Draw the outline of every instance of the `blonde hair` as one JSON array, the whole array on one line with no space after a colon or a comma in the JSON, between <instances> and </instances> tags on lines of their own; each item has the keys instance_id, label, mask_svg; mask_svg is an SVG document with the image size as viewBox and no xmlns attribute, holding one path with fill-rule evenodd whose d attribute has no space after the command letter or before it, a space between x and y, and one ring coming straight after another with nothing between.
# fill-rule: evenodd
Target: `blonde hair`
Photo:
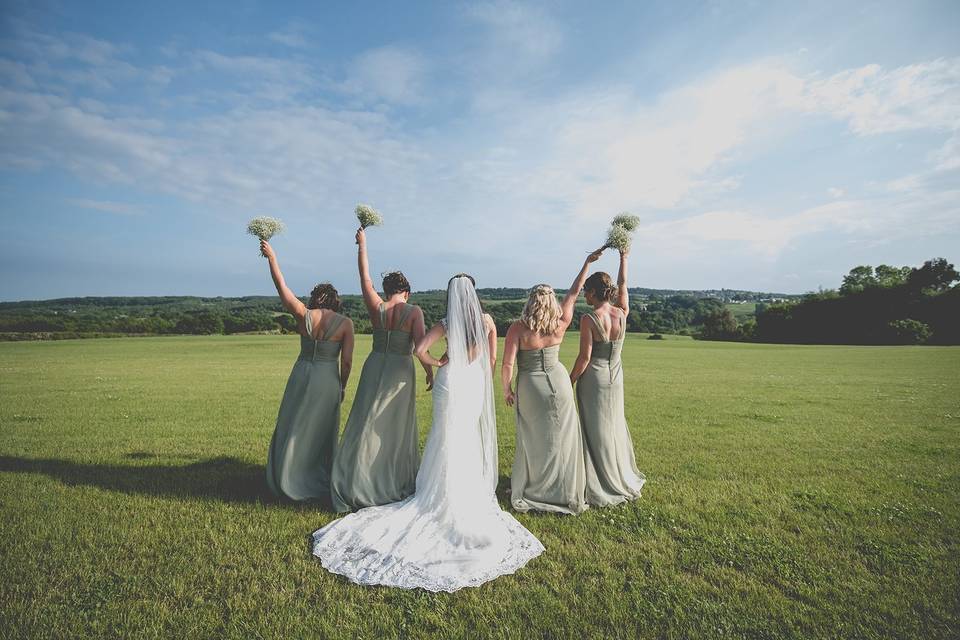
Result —
<instances>
[{"instance_id":1,"label":"blonde hair","mask_svg":"<svg viewBox=\"0 0 960 640\"><path fill-rule=\"evenodd\" d=\"M545 335L553 334L560 327L562 312L554 291L550 285L541 284L534 287L530 293L521 315L520 320L526 327L540 334Z\"/></svg>"}]
</instances>

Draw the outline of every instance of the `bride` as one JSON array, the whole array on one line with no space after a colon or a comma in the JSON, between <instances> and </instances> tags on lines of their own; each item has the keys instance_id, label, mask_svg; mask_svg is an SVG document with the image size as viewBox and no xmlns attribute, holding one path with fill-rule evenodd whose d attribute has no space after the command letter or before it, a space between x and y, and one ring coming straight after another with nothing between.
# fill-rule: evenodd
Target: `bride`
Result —
<instances>
[{"instance_id":1,"label":"bride","mask_svg":"<svg viewBox=\"0 0 960 640\"><path fill-rule=\"evenodd\" d=\"M320 529L313 534L313 552L325 568L357 583L453 592L463 587L477 586L496 577L514 572L545 550L539 540L510 515L501 510L495 496L498 474L496 431L491 372L496 356L496 332L491 318L482 312L471 275L458 274L448 282L446 319L432 328L417 345L416 354L424 363L440 367L433 388L433 422L416 479L416 493L402 502L362 509ZM446 334L447 352L439 361L430 356L428 348Z\"/></svg>"}]
</instances>

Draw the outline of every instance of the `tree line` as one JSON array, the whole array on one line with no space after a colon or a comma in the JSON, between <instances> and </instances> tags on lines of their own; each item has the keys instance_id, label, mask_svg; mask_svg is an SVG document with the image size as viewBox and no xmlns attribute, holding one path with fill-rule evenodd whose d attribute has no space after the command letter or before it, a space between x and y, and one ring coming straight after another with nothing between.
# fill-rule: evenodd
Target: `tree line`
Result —
<instances>
[{"instance_id":1,"label":"tree line","mask_svg":"<svg viewBox=\"0 0 960 640\"><path fill-rule=\"evenodd\" d=\"M740 325L727 309L719 310L705 319L700 338L721 340L740 340L773 343L840 344L960 344L960 285L954 285L960 278L960 274L944 257L929 260L919 267L880 265L876 267L862 265L855 267L845 276L839 289L806 294L799 301L758 306L753 319Z\"/></svg>"},{"instance_id":2,"label":"tree line","mask_svg":"<svg viewBox=\"0 0 960 640\"><path fill-rule=\"evenodd\" d=\"M960 344L960 285L954 286L960 275L944 258L936 258L919 267L858 266L849 271L838 290L819 291L784 301L786 294L766 294L727 290L682 293L644 289L631 289L631 305L627 320L628 332L689 335L703 339L790 343L853 344ZM249 296L236 298L166 297L98 297L0 303L0 340L178 334L296 333L295 319L283 309L277 296ZM492 315L501 337L522 312L527 290L517 288L478 289L484 309ZM422 307L428 327L445 315L445 290L415 292L410 301ZM373 332L362 297L344 294L342 312L353 320L358 333ZM753 315L738 320L724 301L729 300L779 300L775 302L757 302ZM582 302L575 307L574 330L588 307Z\"/></svg>"},{"instance_id":3,"label":"tree line","mask_svg":"<svg viewBox=\"0 0 960 640\"><path fill-rule=\"evenodd\" d=\"M262 332L295 333L297 329L294 318L285 312L277 296L251 296L236 298L164 297L98 297L0 303L0 339L21 339L183 334L206 335ZM650 298L635 296L627 320L628 330L634 332L696 334L705 320L724 305L719 300L685 295L657 296ZM493 317L500 335L520 316L525 302L526 290L513 288L479 289L483 307ZM445 315L445 291L416 292L410 300L423 309L427 326L431 326ZM341 312L353 319L357 333L372 333L372 326L361 296L344 295ZM574 327L589 309L583 302L576 306Z\"/></svg>"}]
</instances>

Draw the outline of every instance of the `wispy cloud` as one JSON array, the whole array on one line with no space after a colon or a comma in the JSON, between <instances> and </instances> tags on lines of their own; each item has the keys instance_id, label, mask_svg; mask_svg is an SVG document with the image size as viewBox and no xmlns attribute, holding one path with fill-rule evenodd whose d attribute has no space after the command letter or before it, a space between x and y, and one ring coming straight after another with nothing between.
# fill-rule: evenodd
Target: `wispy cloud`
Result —
<instances>
[{"instance_id":1,"label":"wispy cloud","mask_svg":"<svg viewBox=\"0 0 960 640\"><path fill-rule=\"evenodd\" d=\"M798 74L774 60L730 69L664 93L653 103L646 102L630 87L599 89L548 104L518 105L523 126L500 144L517 149L529 148L533 139L548 143L546 151L525 167L512 167L529 175L524 184L542 198L552 197L573 204L573 212L581 217L606 216L609 212L627 208L677 210L697 206L714 195L739 187L739 177L724 171L730 162L778 137L769 134L803 128L805 118L825 118L848 123L851 132L861 136L873 136L904 130L948 130L960 124L960 63L960 59L934 61L887 71L871 66L839 73L826 79ZM934 156L941 167L953 167L957 146L950 141ZM842 198L846 191L832 186L827 192L832 199Z\"/></svg>"},{"instance_id":2,"label":"wispy cloud","mask_svg":"<svg viewBox=\"0 0 960 640\"><path fill-rule=\"evenodd\" d=\"M282 30L274 31L267 34L267 39L291 48L300 49L308 47L309 43L308 39L303 28L294 24Z\"/></svg>"},{"instance_id":3,"label":"wispy cloud","mask_svg":"<svg viewBox=\"0 0 960 640\"><path fill-rule=\"evenodd\" d=\"M872 135L902 131L924 129L955 130L960 128L960 58L950 58L912 64L888 70L876 63L834 74L824 79L807 79L804 94L797 104L813 112L822 112L848 121L852 132L862 135Z\"/></svg>"},{"instance_id":4,"label":"wispy cloud","mask_svg":"<svg viewBox=\"0 0 960 640\"><path fill-rule=\"evenodd\" d=\"M140 206L127 203L108 201L77 198L73 198L64 200L68 204L83 208L114 214L126 216L140 216L144 214L144 209Z\"/></svg>"},{"instance_id":5,"label":"wispy cloud","mask_svg":"<svg viewBox=\"0 0 960 640\"><path fill-rule=\"evenodd\" d=\"M467 10L468 16L489 28L491 36L495 41L495 49L502 51L504 56L522 59L543 59L555 53L561 45L563 40L562 29L551 15L535 6L521 4L504 0L499 0L494 2L484 2L471 5Z\"/></svg>"},{"instance_id":6,"label":"wispy cloud","mask_svg":"<svg viewBox=\"0 0 960 640\"><path fill-rule=\"evenodd\" d=\"M349 79L341 85L344 91L362 97L366 103L381 101L402 105L413 105L422 102L426 96L424 84L428 68L427 59L416 51L396 46L385 46L363 52L353 61L347 71Z\"/></svg>"},{"instance_id":7,"label":"wispy cloud","mask_svg":"<svg viewBox=\"0 0 960 640\"><path fill-rule=\"evenodd\" d=\"M772 261L805 237L821 234L835 237L839 234L855 242L878 245L926 236L960 224L960 189L934 193L913 192L892 198L885 197L832 202L791 213L775 215L745 211L714 211L678 219L646 224L636 243L650 258L667 264L692 256L699 256L703 262L721 264L732 254L739 252Z\"/></svg>"}]
</instances>

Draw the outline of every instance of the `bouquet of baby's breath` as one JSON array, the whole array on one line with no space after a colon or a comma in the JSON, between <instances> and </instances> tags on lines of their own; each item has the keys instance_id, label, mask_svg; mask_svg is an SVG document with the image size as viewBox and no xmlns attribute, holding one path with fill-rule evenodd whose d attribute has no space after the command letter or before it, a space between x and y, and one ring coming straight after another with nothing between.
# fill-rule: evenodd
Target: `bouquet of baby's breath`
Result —
<instances>
[{"instance_id":1,"label":"bouquet of baby's breath","mask_svg":"<svg viewBox=\"0 0 960 640\"><path fill-rule=\"evenodd\" d=\"M612 220L605 243L600 251L610 248L614 248L621 252L629 251L632 241L632 233L639 225L640 221L639 217L625 212L618 215Z\"/></svg>"},{"instance_id":2,"label":"bouquet of baby's breath","mask_svg":"<svg viewBox=\"0 0 960 640\"><path fill-rule=\"evenodd\" d=\"M610 248L614 248L621 252L629 250L632 239L631 233L624 226L617 224L612 224L608 232L607 238L605 243L603 249Z\"/></svg>"},{"instance_id":3,"label":"bouquet of baby's breath","mask_svg":"<svg viewBox=\"0 0 960 640\"><path fill-rule=\"evenodd\" d=\"M250 235L257 236L260 240L268 241L274 236L284 231L285 227L283 222L275 218L267 216L263 216L252 219L248 224L247 231Z\"/></svg>"},{"instance_id":4,"label":"bouquet of baby's breath","mask_svg":"<svg viewBox=\"0 0 960 640\"><path fill-rule=\"evenodd\" d=\"M365 229L370 226L379 226L383 224L383 219L381 215L377 210L366 204L357 204L355 211L357 218L361 225L361 228Z\"/></svg>"},{"instance_id":5,"label":"bouquet of baby's breath","mask_svg":"<svg viewBox=\"0 0 960 640\"><path fill-rule=\"evenodd\" d=\"M633 232L639 225L641 219L637 216L625 212L618 215L613 219L612 224L621 226L629 232Z\"/></svg>"}]
</instances>

